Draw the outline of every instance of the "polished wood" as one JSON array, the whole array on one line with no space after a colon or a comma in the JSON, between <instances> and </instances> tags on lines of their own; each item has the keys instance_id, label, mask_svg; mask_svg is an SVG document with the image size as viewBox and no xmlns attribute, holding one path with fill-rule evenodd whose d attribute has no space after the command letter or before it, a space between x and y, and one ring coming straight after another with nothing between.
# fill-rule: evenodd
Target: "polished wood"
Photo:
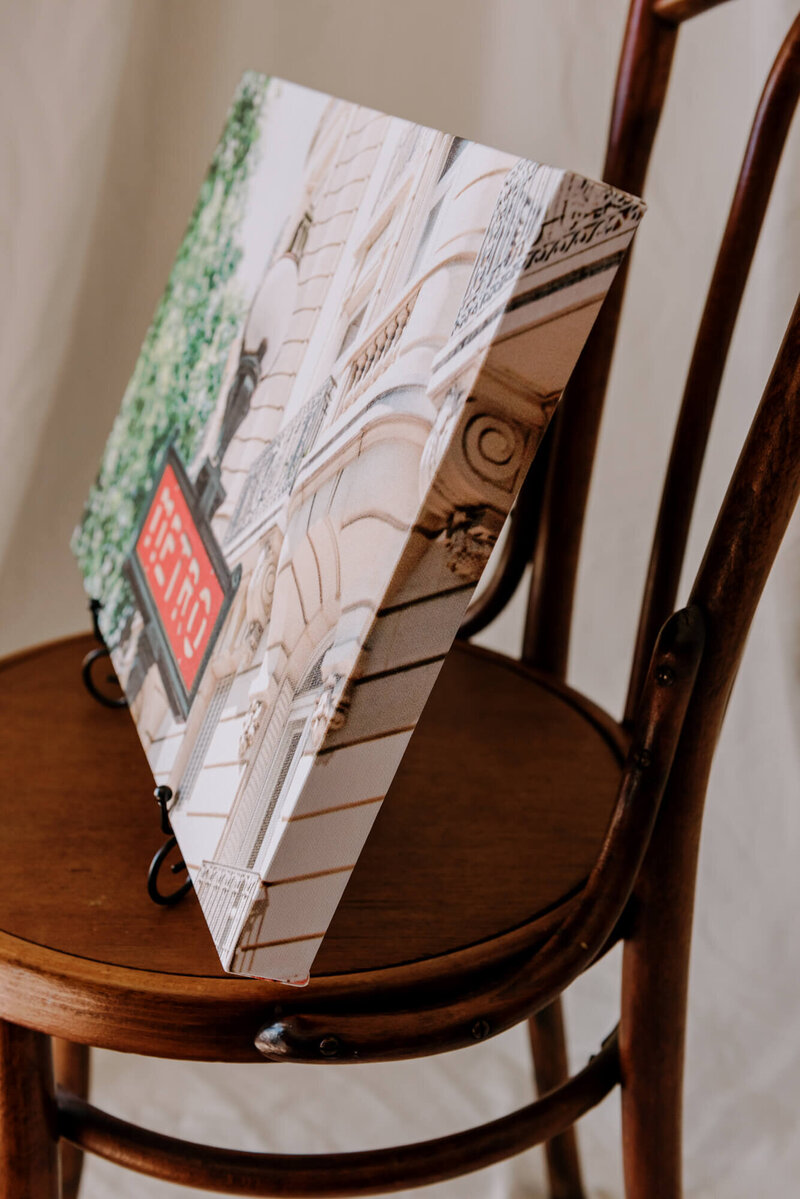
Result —
<instances>
[{"instance_id":1,"label":"polished wood","mask_svg":"<svg viewBox=\"0 0 800 1199\"><path fill-rule=\"evenodd\" d=\"M0 799L7 836L0 848L0 1017L0 1151L6 1195L57 1196L57 1137L130 1168L179 1182L246 1195L363 1195L443 1180L544 1142L553 1199L581 1195L572 1123L621 1081L626 1199L681 1199L681 1098L689 952L698 841L709 767L750 621L800 488L800 308L795 312L687 605L656 630L674 603L674 588L658 586L645 604L625 718L619 724L564 684L581 527L625 282L622 271L597 322L513 519L498 573L468 614L464 632L482 628L511 597L531 556L534 568L521 664L461 644L451 653L321 951L314 980L303 990L222 975L193 898L175 910L157 910L145 900L143 868L158 841L149 773L127 717L92 705L75 680L86 639L72 638L0 662ZM364 1153L304 1156L244 1154L181 1142L117 1120L86 1102L80 1043L186 1059L350 1063L412 1057L473 1044L528 1018L542 1098L498 1121L432 1142ZM759 107L695 350L677 435L690 469L701 459L727 346L797 90L796 24L779 56ZM707 0L632 0L617 80L604 177L624 189L641 191L665 97L679 22L712 6ZM619 939L624 942L621 1029L582 1072L568 1080L559 994ZM56 1047L61 1088L54 1099L49 1036L66 1038L74 1047ZM666 542L680 546L682 515L677 512ZM60 713L42 740L43 711Z\"/></svg>"},{"instance_id":2,"label":"polished wood","mask_svg":"<svg viewBox=\"0 0 800 1199\"><path fill-rule=\"evenodd\" d=\"M83 1099L88 1099L90 1072L90 1049L84 1045L78 1045L55 1037L52 1042L53 1070L57 1087ZM72 1145L62 1141L59 1146L62 1194L60 1199L76 1199L79 1189L84 1160L83 1152Z\"/></svg>"},{"instance_id":3,"label":"polished wood","mask_svg":"<svg viewBox=\"0 0 800 1199\"><path fill-rule=\"evenodd\" d=\"M628 258L618 272L564 394L548 434L548 458L538 465L536 511L521 511L510 531L498 574L487 588L487 611L493 591L502 592L502 583L512 580L522 550L532 561L533 567L523 636L522 659L560 679L566 678L572 613L583 525L597 441L627 278ZM619 61L603 174L605 180L635 194L642 192L667 90L676 40L676 30L652 14L649 0L632 0ZM555 1199L561 1186L580 1196L582 1186L574 1137L570 1134L547 1149L550 1192ZM541 1040L532 1029L533 1045L542 1049Z\"/></svg>"},{"instance_id":4,"label":"polished wood","mask_svg":"<svg viewBox=\"0 0 800 1199\"><path fill-rule=\"evenodd\" d=\"M374 994L389 987L403 995L414 984L431 986L494 965L538 943L584 882L596 859L612 809L629 738L600 709L514 662L475 647L459 646L448 659L323 946L314 982L302 997L337 997L344 986ZM195 1054L254 1059L253 1037L286 987L224 977L194 896L173 910L156 909L143 887L146 865L160 838L149 770L129 717L95 705L80 683L78 669L88 638L73 638L11 658L0 666L0 756L4 773L0 799L7 835L1 844L0 957L8 965L0 983L6 1013L25 1021L32 987L47 1003L47 1031L104 1046L178 1055L189 1050L196 1029ZM53 693L60 696L61 716L44 742L40 737L40 715ZM160 1019L143 1014L160 990L166 995ZM109 1018L95 994L106 997L114 1019Z\"/></svg>"},{"instance_id":5,"label":"polished wood","mask_svg":"<svg viewBox=\"0 0 800 1199\"><path fill-rule=\"evenodd\" d=\"M636 889L637 916L624 949L620 1043L623 1078L622 1103L627 1199L677 1199L681 1194L681 1100L689 962L696 867L705 792L715 746L752 617L776 553L800 493L800 305L798 301L768 385L745 444L691 594L705 614L707 630L705 651L658 823Z\"/></svg>"},{"instance_id":6,"label":"polished wood","mask_svg":"<svg viewBox=\"0 0 800 1199\"><path fill-rule=\"evenodd\" d=\"M520 961L494 968L485 980L478 980L427 1009L423 1021L401 992L374 999L354 1023L349 1014L317 1003L315 997L283 1005L279 1019L261 1029L257 1041L260 1051L272 1060L343 1061L393 1060L464 1047L508 1028L545 1007L597 957L613 933L628 901L650 838L693 687L704 640L703 616L696 606L675 614L661 631L645 686L641 711L621 777L617 801L596 862L571 912L561 920L550 937Z\"/></svg>"},{"instance_id":7,"label":"polished wood","mask_svg":"<svg viewBox=\"0 0 800 1199\"><path fill-rule=\"evenodd\" d=\"M653 13L663 20L674 24L678 24L727 2L727 0L653 0Z\"/></svg>"},{"instance_id":8,"label":"polished wood","mask_svg":"<svg viewBox=\"0 0 800 1199\"><path fill-rule=\"evenodd\" d=\"M0 1199L59 1199L58 1137L51 1054L49 1038L40 1033L0 1020Z\"/></svg>"},{"instance_id":9,"label":"polished wood","mask_svg":"<svg viewBox=\"0 0 800 1199\"><path fill-rule=\"evenodd\" d=\"M564 1085L569 1076L566 1040L562 1000L558 998L529 1019L528 1028L538 1094L543 1095ZM576 1130L573 1125L545 1144L546 1165L551 1199L585 1199L578 1151Z\"/></svg>"},{"instance_id":10,"label":"polished wood","mask_svg":"<svg viewBox=\"0 0 800 1199\"><path fill-rule=\"evenodd\" d=\"M432 1140L389 1149L318 1155L286 1155L243 1152L188 1143L129 1124L66 1094L59 1098L60 1134L82 1148L128 1168L160 1178L235 1195L296 1197L352 1196L394 1192L413 1186L443 1181L489 1165L553 1137L596 1104L617 1084L619 1077L617 1038L614 1032L585 1067L561 1089L506 1116L476 1128Z\"/></svg>"},{"instance_id":11,"label":"polished wood","mask_svg":"<svg viewBox=\"0 0 800 1199\"><path fill-rule=\"evenodd\" d=\"M619 270L561 400L549 473L546 482L533 559L533 572L523 642L522 659L560 679L566 676L573 602L583 524L593 462L627 276L629 255ZM632 0L619 64L603 179L622 189L641 195L667 90L676 40L676 29L652 15L650 0Z\"/></svg>"},{"instance_id":12,"label":"polished wood","mask_svg":"<svg viewBox=\"0 0 800 1199\"><path fill-rule=\"evenodd\" d=\"M794 21L772 67L755 116L705 304L686 383L667 470L646 581L624 718L631 720L653 642L662 623L674 609L698 482L727 356L749 272L790 125L800 97L800 15Z\"/></svg>"}]
</instances>

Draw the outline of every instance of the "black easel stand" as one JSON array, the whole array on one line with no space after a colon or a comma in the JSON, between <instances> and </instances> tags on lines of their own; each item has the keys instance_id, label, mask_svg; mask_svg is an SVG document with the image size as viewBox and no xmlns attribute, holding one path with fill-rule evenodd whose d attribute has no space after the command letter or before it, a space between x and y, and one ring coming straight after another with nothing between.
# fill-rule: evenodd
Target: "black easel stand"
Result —
<instances>
[{"instance_id":1,"label":"black easel stand","mask_svg":"<svg viewBox=\"0 0 800 1199\"><path fill-rule=\"evenodd\" d=\"M154 856L148 872L147 883L148 894L153 902L162 906L170 906L176 904L192 887L192 879L188 877L183 884L172 892L163 892L159 890L158 877L162 865L168 856L178 844L172 828L168 811L168 804L173 794L170 787L162 785L155 788L154 794L161 813L161 830L168 838ZM176 875L186 868L182 859L170 867L171 874Z\"/></svg>"},{"instance_id":2,"label":"black easel stand","mask_svg":"<svg viewBox=\"0 0 800 1199\"><path fill-rule=\"evenodd\" d=\"M104 642L98 620L102 602L96 599L92 599L89 606L92 618L94 636L99 643L98 647L87 654L82 662L82 675L84 684L92 697L101 705L111 708L123 708L128 706L124 695L119 696L109 695L99 689L95 682L93 675L93 669L96 663L109 656L109 651ZM118 685L115 674L111 673L107 675L104 681L107 685Z\"/></svg>"},{"instance_id":3,"label":"black easel stand","mask_svg":"<svg viewBox=\"0 0 800 1199\"><path fill-rule=\"evenodd\" d=\"M168 805L173 793L170 787L161 785L155 788L155 797L161 812L161 828L167 839L152 859L147 876L147 892L152 901L161 906L175 905L192 887L191 877L172 892L163 892L159 889L158 878L162 866L169 855L178 845L169 818ZM124 708L128 706L125 695L116 696L107 694L97 686L93 673L96 663L110 656L110 652L104 643L98 620L102 602L93 598L90 603L94 635L99 643L98 647L87 654L82 663L82 678L88 692L101 705L111 708ZM169 868L174 876L186 869L184 860L180 860ZM111 686L120 686L113 672L105 676L104 684Z\"/></svg>"}]
</instances>

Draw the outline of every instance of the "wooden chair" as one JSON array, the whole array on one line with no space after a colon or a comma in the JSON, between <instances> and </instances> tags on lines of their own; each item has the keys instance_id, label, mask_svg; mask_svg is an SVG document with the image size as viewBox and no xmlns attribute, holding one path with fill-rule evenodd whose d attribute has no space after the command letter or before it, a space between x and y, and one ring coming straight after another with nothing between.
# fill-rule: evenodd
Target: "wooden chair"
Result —
<instances>
[{"instance_id":1,"label":"wooden chair","mask_svg":"<svg viewBox=\"0 0 800 1199\"><path fill-rule=\"evenodd\" d=\"M671 616L693 500L725 357L765 208L800 86L800 17L779 52L757 113L697 338L663 495L624 717L617 722L564 683L576 563L590 470L625 281L621 271L514 513L499 569L465 620L464 637L485 626L512 596L531 557L534 573L521 662L456 643L321 951L313 983L303 992L222 975L193 897L170 911L149 904L140 876L159 839L154 813L143 799L152 783L132 725L122 714L97 706L81 686L79 668L88 638L73 637L7 658L0 674L0 727L3 821L0 967L0 1195L5 1199L52 1199L77 1193L82 1151L144 1173L234 1194L288 1196L368 1194L447 1179L546 1141L553 1197L575 1199L583 1195L572 1124L620 1082L627 1199L677 1199L681 1191L681 1091L688 962L698 838L709 766L751 618L800 489L800 306L796 308L685 608ZM87 1103L88 1046L195 1060L361 1062L413 1057L472 1044L528 1018L540 1098L511 1115L459 1134L394 1149L296 1157L196 1146L124 1123ZM640 193L665 94L679 25L716 0L633 0L619 67L605 177ZM581 1072L568 1080L559 994L620 938L624 943L620 1025Z\"/></svg>"}]
</instances>

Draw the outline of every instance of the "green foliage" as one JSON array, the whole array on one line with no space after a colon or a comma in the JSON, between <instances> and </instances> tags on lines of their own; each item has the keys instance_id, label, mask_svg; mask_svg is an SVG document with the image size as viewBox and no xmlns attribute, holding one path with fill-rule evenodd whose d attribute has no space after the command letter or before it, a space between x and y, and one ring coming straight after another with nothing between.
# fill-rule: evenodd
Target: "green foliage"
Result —
<instances>
[{"instance_id":1,"label":"green foliage","mask_svg":"<svg viewBox=\"0 0 800 1199\"><path fill-rule=\"evenodd\" d=\"M226 359L243 317L244 303L235 286L234 275L242 254L237 237L244 210L246 184L255 159L267 78L248 72L240 84L172 270L107 443L103 461L72 544L84 574L87 593L103 600L102 627L107 641L113 645L133 611L133 599L122 571L165 444L172 438L185 464L192 458L206 422L218 398Z\"/></svg>"}]
</instances>

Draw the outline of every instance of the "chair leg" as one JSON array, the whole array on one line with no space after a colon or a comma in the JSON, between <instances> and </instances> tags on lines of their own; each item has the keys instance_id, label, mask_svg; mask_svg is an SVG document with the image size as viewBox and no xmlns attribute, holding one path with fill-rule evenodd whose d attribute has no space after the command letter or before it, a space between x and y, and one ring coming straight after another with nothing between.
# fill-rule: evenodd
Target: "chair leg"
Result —
<instances>
[{"instance_id":1,"label":"chair leg","mask_svg":"<svg viewBox=\"0 0 800 1199\"><path fill-rule=\"evenodd\" d=\"M58 1038L53 1038L52 1047L55 1079L58 1086L82 1099L88 1099L90 1072L90 1052L88 1046L80 1045ZM77 1199L84 1158L83 1152L63 1140L60 1145L60 1154L62 1185L62 1199Z\"/></svg>"},{"instance_id":2,"label":"chair leg","mask_svg":"<svg viewBox=\"0 0 800 1199\"><path fill-rule=\"evenodd\" d=\"M537 1091L541 1096L564 1082L569 1077L562 1003L558 997L549 1006L530 1018L528 1023ZM571 1128L544 1144L551 1199L585 1199L580 1166L575 1128Z\"/></svg>"},{"instance_id":3,"label":"chair leg","mask_svg":"<svg viewBox=\"0 0 800 1199\"><path fill-rule=\"evenodd\" d=\"M42 1034L0 1020L0 1199L59 1199L60 1187L59 1182L57 1116L54 1093L50 1039Z\"/></svg>"},{"instance_id":4,"label":"chair leg","mask_svg":"<svg viewBox=\"0 0 800 1199\"><path fill-rule=\"evenodd\" d=\"M658 929L662 914L651 909L633 939L625 942L623 957L620 1044L622 1130L626 1199L682 1199L682 1096L688 962L688 940L677 927ZM661 953L655 952L654 946L662 946Z\"/></svg>"}]
</instances>

